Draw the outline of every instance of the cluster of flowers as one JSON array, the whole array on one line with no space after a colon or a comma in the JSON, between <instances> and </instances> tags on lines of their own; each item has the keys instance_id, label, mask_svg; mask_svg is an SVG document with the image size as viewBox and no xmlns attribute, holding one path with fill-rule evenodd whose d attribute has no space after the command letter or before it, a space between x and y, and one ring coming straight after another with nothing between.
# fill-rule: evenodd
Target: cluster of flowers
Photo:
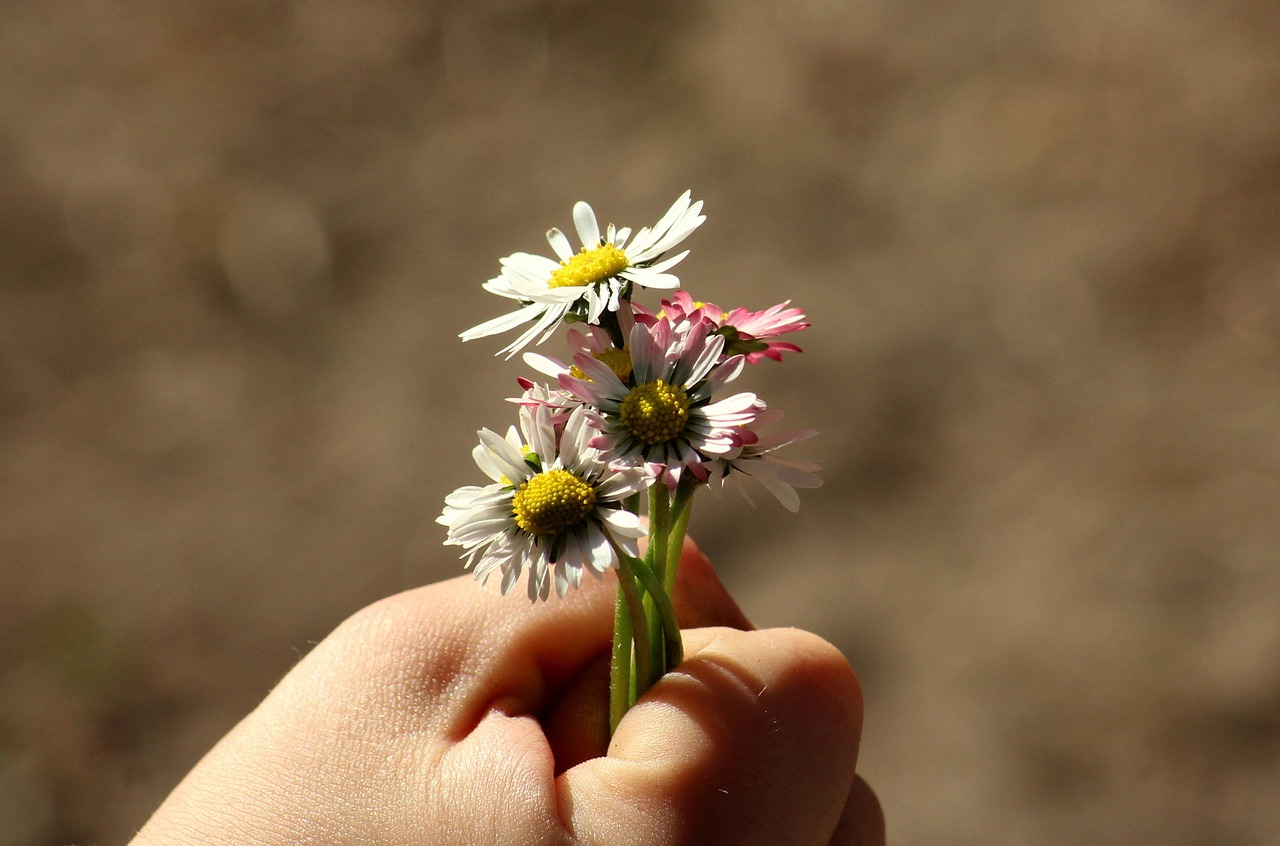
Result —
<instances>
[{"instance_id":1,"label":"cluster of flowers","mask_svg":"<svg viewBox=\"0 0 1280 846\"><path fill-rule=\"evenodd\" d=\"M796 488L818 487L817 464L778 457L777 449L815 434L810 430L764 434L782 415L752 393L727 391L747 365L800 349L778 337L808 327L804 313L785 302L762 311L728 310L692 298L671 271L689 252L667 255L706 219L687 191L654 226L635 232L610 225L602 236L593 208L579 201L572 212L582 247L577 253L560 229L546 234L556 259L520 252L501 260L501 274L484 285L487 291L518 302L519 308L461 334L464 341L522 328L518 337L499 352L511 357L535 342L541 344L567 323L568 361L526 351L523 361L544 379L519 378L518 423L505 436L483 428L472 456L491 484L460 488L448 496L439 522L448 528L446 544L461 546L466 565L481 582L499 572L504 594L527 572L528 597L536 602L580 585L584 570L600 577L608 568L620 571L615 643L615 692L614 723L645 687L680 660L679 635L669 601L694 491L703 485L717 489L736 475L754 480L793 512L799 505ZM672 291L654 312L631 300L640 288ZM647 533L650 541L642 561L638 541ZM639 518L647 497L648 527Z\"/></svg>"}]
</instances>

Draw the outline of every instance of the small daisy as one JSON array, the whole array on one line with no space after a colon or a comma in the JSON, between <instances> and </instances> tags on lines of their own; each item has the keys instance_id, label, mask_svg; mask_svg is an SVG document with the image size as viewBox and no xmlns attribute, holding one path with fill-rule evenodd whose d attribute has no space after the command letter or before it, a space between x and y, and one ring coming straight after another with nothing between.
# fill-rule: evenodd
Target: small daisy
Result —
<instances>
[{"instance_id":1,"label":"small daisy","mask_svg":"<svg viewBox=\"0 0 1280 846\"><path fill-rule=\"evenodd\" d=\"M646 489L646 481L641 471L613 470L600 460L600 452L589 444L594 434L584 408L575 408L558 431L550 405L533 405L520 408L520 434L513 427L505 438L487 429L479 431L480 443L472 453L478 467L493 480L493 485L462 487L450 494L438 522L448 527L447 545L463 546L466 565L482 583L495 571L502 572L501 592L506 595L528 567L528 595L531 601L548 599L553 581L558 596L579 585L584 569L598 576L618 563L615 544L629 555L637 555L636 539L645 533L636 515L622 508L623 500Z\"/></svg>"},{"instance_id":2,"label":"small daisy","mask_svg":"<svg viewBox=\"0 0 1280 846\"><path fill-rule=\"evenodd\" d=\"M701 482L708 479L705 462L717 458L729 459L738 456L745 441L754 437L748 426L765 406L754 394L743 392L712 403L712 396L741 373L745 363L741 355L720 361L725 338L709 334L710 323L691 324L687 332L677 332L664 316L651 325L637 322L629 336L632 376L624 382L610 366L585 352L573 356L582 377L567 373L559 375L559 386L599 410L594 423L602 433L590 443L602 451L602 459L617 467L642 466L673 490L686 470Z\"/></svg>"},{"instance_id":3,"label":"small daisy","mask_svg":"<svg viewBox=\"0 0 1280 846\"><path fill-rule=\"evenodd\" d=\"M718 494L725 480L733 474L739 473L756 481L790 511L797 512L800 504L795 488L808 489L820 487L823 480L815 474L820 468L819 463L780 458L774 453L780 448L809 438L817 434L817 430L796 430L771 435L749 438L736 458L711 461L709 486ZM781 410L769 409L759 415L752 428L764 428L776 422L782 415ZM739 485L738 490L745 500L754 507L755 503L745 489Z\"/></svg>"},{"instance_id":4,"label":"small daisy","mask_svg":"<svg viewBox=\"0 0 1280 846\"><path fill-rule=\"evenodd\" d=\"M523 390L522 396L507 398L507 401L528 409L543 407L547 408L551 417L551 421L556 432L561 432L571 413L582 405L580 401L565 391L541 384L519 376L517 382Z\"/></svg>"},{"instance_id":5,"label":"small daisy","mask_svg":"<svg viewBox=\"0 0 1280 846\"><path fill-rule=\"evenodd\" d=\"M632 286L674 290L679 284L678 278L667 272L685 257L688 251L664 258L665 253L680 243L706 219L701 213L702 201L692 202L687 190L654 227L641 228L628 243L632 230L609 225L603 238L592 206L578 201L572 213L582 247L576 254L567 235L553 227L546 236L558 260L521 251L501 260L501 275L484 283L485 290L522 303L518 310L483 323L460 334L464 341L489 336L531 323L514 341L498 352L512 355L533 342L543 342L570 313L592 324L599 324L604 312L618 312L622 301L629 298Z\"/></svg>"},{"instance_id":6,"label":"small daisy","mask_svg":"<svg viewBox=\"0 0 1280 846\"><path fill-rule=\"evenodd\" d=\"M748 364L754 364L766 357L780 362L784 351L802 352L801 348L789 342L769 340L780 335L805 329L810 325L801 309L790 307L790 299L759 312L752 312L740 307L727 312L715 304L693 300L688 291L677 291L671 298L662 300L662 311L675 323L704 319L713 322L718 333L726 337L725 355L744 354Z\"/></svg>"}]
</instances>

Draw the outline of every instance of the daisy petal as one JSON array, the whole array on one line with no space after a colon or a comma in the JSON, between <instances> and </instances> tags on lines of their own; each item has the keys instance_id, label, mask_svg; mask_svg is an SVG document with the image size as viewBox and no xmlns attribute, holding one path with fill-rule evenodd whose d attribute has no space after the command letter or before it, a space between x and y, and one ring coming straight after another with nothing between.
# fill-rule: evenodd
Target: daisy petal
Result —
<instances>
[{"instance_id":1,"label":"daisy petal","mask_svg":"<svg viewBox=\"0 0 1280 846\"><path fill-rule=\"evenodd\" d=\"M601 242L600 232L596 216L591 206L585 202L580 201L575 204L573 211L574 222L581 242L585 248L593 248Z\"/></svg>"},{"instance_id":2,"label":"daisy petal","mask_svg":"<svg viewBox=\"0 0 1280 846\"><path fill-rule=\"evenodd\" d=\"M459 334L463 341L467 341L500 333L511 329L536 318L546 307L540 304L532 304L516 311L484 322Z\"/></svg>"}]
</instances>

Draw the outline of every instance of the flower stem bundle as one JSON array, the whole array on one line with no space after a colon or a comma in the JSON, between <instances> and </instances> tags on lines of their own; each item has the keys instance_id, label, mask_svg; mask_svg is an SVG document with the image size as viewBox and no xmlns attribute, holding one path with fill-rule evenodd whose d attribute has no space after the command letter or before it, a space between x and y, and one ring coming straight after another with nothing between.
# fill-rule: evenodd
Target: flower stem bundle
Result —
<instances>
[{"instance_id":1,"label":"flower stem bundle","mask_svg":"<svg viewBox=\"0 0 1280 846\"><path fill-rule=\"evenodd\" d=\"M483 288L516 303L515 310L461 333L464 341L519 329L518 337L499 352L509 357L566 329L568 361L526 351L522 359L537 376L519 378L518 421L505 435L483 428L472 457L491 483L460 488L449 495L438 521L449 529L445 543L462 547L464 564L482 583L497 572L504 595L525 575L530 601L548 600L553 587L559 598L580 584L584 571L598 577L613 569L618 583L610 679L610 734L643 693L683 660L680 630L671 598L695 492L705 486L718 492L728 477L752 478L790 510L798 509L797 488L818 487L817 464L778 457L778 449L816 434L811 429L765 434L781 415L753 393L726 391L747 366L800 348L777 337L806 328L805 315L786 301L758 313L694 300L671 271L688 253L668 254L706 219L686 191L654 226L632 231L610 225L602 235L593 209L581 201L572 213L581 248L575 252L567 236L553 228L546 236L556 258L517 252L501 260L501 273ZM642 288L670 292L655 312L632 299Z\"/></svg>"}]
</instances>

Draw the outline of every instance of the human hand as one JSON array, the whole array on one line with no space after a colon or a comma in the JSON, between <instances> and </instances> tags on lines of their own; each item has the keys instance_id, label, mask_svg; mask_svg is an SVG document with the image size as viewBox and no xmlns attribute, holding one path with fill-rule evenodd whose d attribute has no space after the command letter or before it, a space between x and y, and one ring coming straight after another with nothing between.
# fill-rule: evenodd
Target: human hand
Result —
<instances>
[{"instance_id":1,"label":"human hand","mask_svg":"<svg viewBox=\"0 0 1280 846\"><path fill-rule=\"evenodd\" d=\"M685 662L655 685L624 718L611 742L607 736L607 664L612 632L615 580L589 580L563 600L531 605L523 598L480 589L466 576L402 593L373 604L343 623L298 664L256 710L219 742L180 784L133 841L133 846L297 844L594 844L659 846L733 844L883 844L883 819L873 793L854 773L862 716L861 694L853 672L838 651L812 634L788 629L753 631L700 552L686 543L674 599L685 637Z\"/></svg>"}]
</instances>

